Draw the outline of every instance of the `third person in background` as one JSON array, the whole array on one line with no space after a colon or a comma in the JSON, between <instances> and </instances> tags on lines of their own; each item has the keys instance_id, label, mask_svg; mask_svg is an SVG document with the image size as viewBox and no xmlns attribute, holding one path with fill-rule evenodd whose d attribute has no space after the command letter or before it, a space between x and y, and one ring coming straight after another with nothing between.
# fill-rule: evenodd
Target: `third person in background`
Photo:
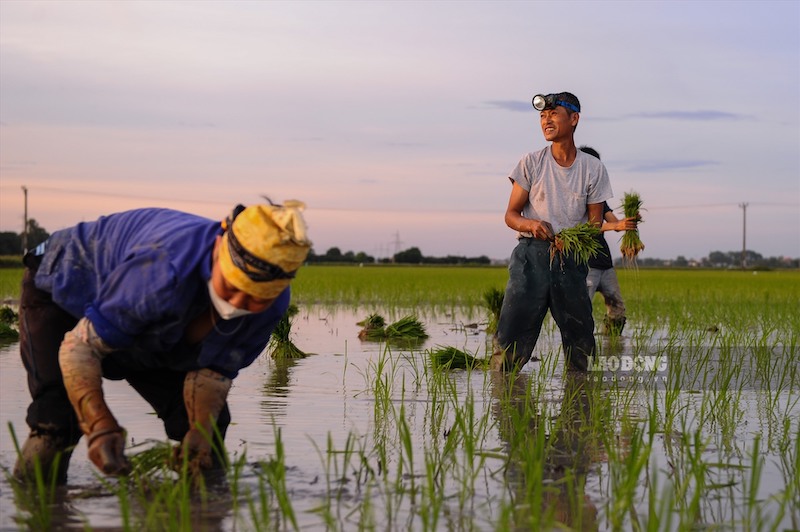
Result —
<instances>
[{"instance_id":1,"label":"third person in background","mask_svg":"<svg viewBox=\"0 0 800 532\"><path fill-rule=\"evenodd\" d=\"M603 295L606 308L606 313L604 320L603 334L610 335L620 335L626 322L625 306L608 244L602 232L597 238L602 247L602 251L588 261L589 270L586 281L590 301L594 298L595 293L599 292ZM633 218L617 219L607 202L603 202L603 222L601 228L601 232L635 230L638 222ZM579 150L600 159L599 153L593 148L589 146L581 146Z\"/></svg>"}]
</instances>

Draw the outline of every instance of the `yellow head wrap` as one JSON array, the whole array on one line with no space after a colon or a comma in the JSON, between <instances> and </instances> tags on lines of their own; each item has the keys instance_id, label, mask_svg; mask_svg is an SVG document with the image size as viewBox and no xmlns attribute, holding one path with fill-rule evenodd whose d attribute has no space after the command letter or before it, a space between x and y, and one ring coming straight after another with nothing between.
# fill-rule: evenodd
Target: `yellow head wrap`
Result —
<instances>
[{"instance_id":1,"label":"yellow head wrap","mask_svg":"<svg viewBox=\"0 0 800 532\"><path fill-rule=\"evenodd\" d=\"M296 271L305 260L311 246L306 234L307 230L302 214L305 204L295 200L288 200L282 205L257 205L248 207L239 213L232 222L222 222L226 229L221 242L218 264L225 279L238 289L250 295L265 299L274 299L288 286Z\"/></svg>"}]
</instances>

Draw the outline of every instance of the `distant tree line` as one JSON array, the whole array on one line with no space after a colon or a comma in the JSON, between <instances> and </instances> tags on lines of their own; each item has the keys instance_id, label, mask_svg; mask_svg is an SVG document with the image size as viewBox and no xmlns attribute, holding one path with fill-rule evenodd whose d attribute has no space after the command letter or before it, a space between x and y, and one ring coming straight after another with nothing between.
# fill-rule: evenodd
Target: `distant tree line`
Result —
<instances>
[{"instance_id":1,"label":"distant tree line","mask_svg":"<svg viewBox=\"0 0 800 532\"><path fill-rule=\"evenodd\" d=\"M465 264L488 265L492 263L491 259L484 255L473 257L448 255L443 257L424 256L419 248L414 247L395 253L392 257L378 259L362 251L358 252L348 251L343 253L339 247L331 247L323 254L317 254L312 248L307 259L308 263L377 264ZM701 268L725 268L730 269L742 267L742 251L712 251L708 256L698 260L688 259L681 255L674 259L645 258L640 256L636 262L638 267L667 268L671 267L684 268L696 267ZM23 233L0 232L0 256L18 256L24 254L23 245L30 249L45 241L51 235L32 218L28 220L27 243L23 243ZM800 258L776 257L766 257L752 250L746 250L744 258L745 267L751 269L800 268ZM625 267L625 261L620 258L615 261L615 266Z\"/></svg>"},{"instance_id":2,"label":"distant tree line","mask_svg":"<svg viewBox=\"0 0 800 532\"><path fill-rule=\"evenodd\" d=\"M307 263L334 263L357 264L374 264L378 263L387 264L393 263L400 264L490 264L491 260L487 256L471 257L450 255L443 257L436 257L424 256L419 248L414 247L398 252L391 257L378 259L363 252L348 251L344 253L337 247L332 247L324 254L318 254L312 249L309 254Z\"/></svg>"},{"instance_id":3,"label":"distant tree line","mask_svg":"<svg viewBox=\"0 0 800 532\"><path fill-rule=\"evenodd\" d=\"M638 267L667 268L671 267L684 268L694 267L701 268L716 268L729 269L742 268L743 264L742 250L725 252L719 251L712 251L709 255L698 260L688 259L681 255L674 259L644 258L638 258L636 262ZM776 257L766 257L752 250L746 250L744 257L744 266L749 269L800 268L800 258ZM615 261L616 266L625 267L625 260L620 258Z\"/></svg>"},{"instance_id":4,"label":"distant tree line","mask_svg":"<svg viewBox=\"0 0 800 532\"><path fill-rule=\"evenodd\" d=\"M23 233L5 232L0 232L0 255L22 255L26 249L31 249L43 242L50 236L48 232L37 223L35 219L31 218L27 224L27 238Z\"/></svg>"}]
</instances>

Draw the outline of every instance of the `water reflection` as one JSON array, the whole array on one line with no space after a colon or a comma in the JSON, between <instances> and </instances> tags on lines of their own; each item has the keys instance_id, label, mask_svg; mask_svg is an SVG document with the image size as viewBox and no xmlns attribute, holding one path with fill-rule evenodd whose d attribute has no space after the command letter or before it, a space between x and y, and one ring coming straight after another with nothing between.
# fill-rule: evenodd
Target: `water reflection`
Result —
<instances>
[{"instance_id":1,"label":"water reflection","mask_svg":"<svg viewBox=\"0 0 800 532\"><path fill-rule=\"evenodd\" d=\"M525 530L562 525L578 530L598 530L598 510L586 493L586 479L592 465L602 457L601 441L591 422L593 405L586 388L594 386L584 373L565 372L560 390L545 389L537 376L526 373L508 374L493 371L492 380L493 410L508 456L506 476L513 506L510 527Z\"/></svg>"}]
</instances>

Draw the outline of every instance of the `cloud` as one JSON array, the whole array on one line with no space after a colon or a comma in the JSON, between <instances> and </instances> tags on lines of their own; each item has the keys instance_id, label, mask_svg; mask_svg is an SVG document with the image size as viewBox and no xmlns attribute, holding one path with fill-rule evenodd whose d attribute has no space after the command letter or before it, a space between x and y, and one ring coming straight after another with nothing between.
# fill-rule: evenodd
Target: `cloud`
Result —
<instances>
[{"instance_id":1,"label":"cloud","mask_svg":"<svg viewBox=\"0 0 800 532\"><path fill-rule=\"evenodd\" d=\"M496 100L492 101L487 101L483 104L499 109L515 112L531 112L532 106L530 102L524 102L513 100Z\"/></svg>"},{"instance_id":2,"label":"cloud","mask_svg":"<svg viewBox=\"0 0 800 532\"><path fill-rule=\"evenodd\" d=\"M696 111L666 111L651 113L645 112L628 115L626 117L635 118L658 119L695 121L746 120L753 118L750 116L720 111L708 110L700 110Z\"/></svg>"},{"instance_id":3,"label":"cloud","mask_svg":"<svg viewBox=\"0 0 800 532\"><path fill-rule=\"evenodd\" d=\"M720 162L708 160L671 160L669 161L646 161L633 163L628 166L626 171L644 173L655 173L665 171L671 171L683 169L689 169L712 166L718 165Z\"/></svg>"}]
</instances>

